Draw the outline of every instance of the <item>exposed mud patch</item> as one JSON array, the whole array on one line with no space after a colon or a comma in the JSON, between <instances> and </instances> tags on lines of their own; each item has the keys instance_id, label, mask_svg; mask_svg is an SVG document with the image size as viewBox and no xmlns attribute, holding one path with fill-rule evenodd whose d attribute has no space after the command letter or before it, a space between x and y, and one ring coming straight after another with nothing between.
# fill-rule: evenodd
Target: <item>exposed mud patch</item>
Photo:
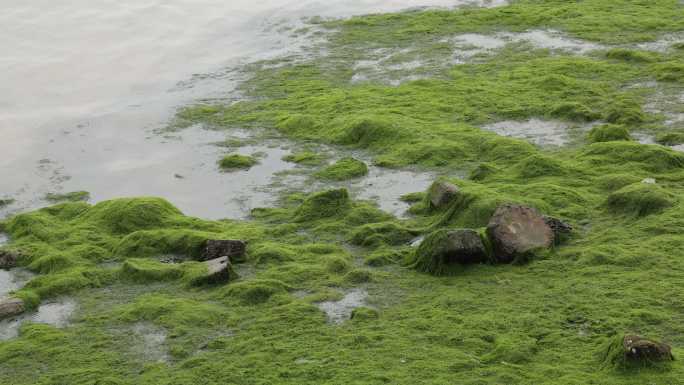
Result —
<instances>
[{"instance_id":1,"label":"exposed mud patch","mask_svg":"<svg viewBox=\"0 0 684 385\"><path fill-rule=\"evenodd\" d=\"M167 336L167 334L165 330L150 323L140 322L133 325L133 331L138 338L136 339L138 343L134 347L134 352L142 357L144 361L151 362L169 362L169 355L165 344Z\"/></svg>"},{"instance_id":2,"label":"exposed mud patch","mask_svg":"<svg viewBox=\"0 0 684 385\"><path fill-rule=\"evenodd\" d=\"M579 126L560 121L548 120L543 120L534 118L526 121L503 121L483 126L483 129L497 133L499 135L521 139L525 140L539 146L563 146L572 142L573 134L578 134L585 133L590 129L592 125L587 125Z\"/></svg>"},{"instance_id":3,"label":"exposed mud patch","mask_svg":"<svg viewBox=\"0 0 684 385\"><path fill-rule=\"evenodd\" d=\"M75 300L71 298L63 298L51 302L47 302L41 305L36 312L23 314L17 317L7 319L0 321L0 340L7 340L16 337L22 324L26 322L41 323L50 325L58 328L62 328L68 326L72 315L77 308L77 304Z\"/></svg>"},{"instance_id":4,"label":"exposed mud patch","mask_svg":"<svg viewBox=\"0 0 684 385\"><path fill-rule=\"evenodd\" d=\"M353 310L359 307L365 306L368 295L367 291L363 289L353 289L345 294L345 295L340 301L331 301L321 302L317 304L318 308L326 313L329 323L336 324L340 324L350 319Z\"/></svg>"}]
</instances>

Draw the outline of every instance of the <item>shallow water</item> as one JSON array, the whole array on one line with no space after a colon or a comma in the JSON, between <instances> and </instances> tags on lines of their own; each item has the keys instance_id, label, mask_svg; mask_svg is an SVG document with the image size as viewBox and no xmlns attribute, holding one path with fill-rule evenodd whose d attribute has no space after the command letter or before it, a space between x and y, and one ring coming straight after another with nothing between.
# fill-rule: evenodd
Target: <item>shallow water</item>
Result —
<instances>
[{"instance_id":1,"label":"shallow water","mask_svg":"<svg viewBox=\"0 0 684 385\"><path fill-rule=\"evenodd\" d=\"M71 316L77 308L77 304L75 300L68 298L63 298L47 303L41 304L37 311L32 313L26 313L16 317L3 320L0 321L0 340L5 340L13 338L17 336L21 325L25 322L42 323L50 325L58 328L62 328L68 326Z\"/></svg>"},{"instance_id":2,"label":"shallow water","mask_svg":"<svg viewBox=\"0 0 684 385\"><path fill-rule=\"evenodd\" d=\"M582 132L588 131L592 125L574 126L566 122L551 120L531 119L526 121L503 121L483 126L483 129L497 133L499 135L521 139L528 141L539 146L563 146L567 144L572 140L571 136L572 130L578 130Z\"/></svg>"},{"instance_id":3,"label":"shallow water","mask_svg":"<svg viewBox=\"0 0 684 385\"><path fill-rule=\"evenodd\" d=\"M7 234L3 233L0 232L0 246L2 246L8 243L9 242L9 238Z\"/></svg>"},{"instance_id":4,"label":"shallow water","mask_svg":"<svg viewBox=\"0 0 684 385\"><path fill-rule=\"evenodd\" d=\"M325 312L330 323L335 324L340 324L350 319L353 310L359 307L365 306L368 295L367 291L360 289L353 289L345 294L341 300L337 301L331 301L321 302L317 304L318 308Z\"/></svg>"},{"instance_id":5,"label":"shallow water","mask_svg":"<svg viewBox=\"0 0 684 385\"><path fill-rule=\"evenodd\" d=\"M231 69L242 63L300 52L310 36L290 33L302 25L301 17L313 16L338 17L374 12L387 12L419 6L505 5L503 0L354 0L341 2L272 0L267 2L206 0L99 0L37 1L23 2L0 0L3 56L0 60L0 84L4 85L0 98L0 179L0 196L9 195L17 202L0 210L0 216L45 205L44 196L47 192L90 191L93 202L120 196L153 195L167 198L188 214L213 218L229 217L234 214L235 201L244 199L214 166L213 151L204 144L219 135L197 129L181 133L176 139L168 140L154 135L153 130L165 126L178 107L200 99L234 100L240 96L232 90L241 76ZM256 194L255 203L241 203L245 208L262 203L264 195Z\"/></svg>"}]
</instances>

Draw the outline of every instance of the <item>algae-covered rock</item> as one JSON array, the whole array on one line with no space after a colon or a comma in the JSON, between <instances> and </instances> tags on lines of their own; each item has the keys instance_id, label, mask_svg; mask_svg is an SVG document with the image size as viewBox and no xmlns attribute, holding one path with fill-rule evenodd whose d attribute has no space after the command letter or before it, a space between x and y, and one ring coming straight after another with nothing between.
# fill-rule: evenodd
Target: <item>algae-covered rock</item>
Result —
<instances>
[{"instance_id":1,"label":"algae-covered rock","mask_svg":"<svg viewBox=\"0 0 684 385\"><path fill-rule=\"evenodd\" d=\"M486 232L493 246L494 258L499 263L510 263L519 258L523 258L535 250L549 248L553 245L555 237L553 230L543 215L533 208L517 205L508 204L498 207L488 224Z\"/></svg>"},{"instance_id":2,"label":"algae-covered rock","mask_svg":"<svg viewBox=\"0 0 684 385\"><path fill-rule=\"evenodd\" d=\"M603 358L605 366L611 366L617 369L626 369L636 367L642 367L656 365L660 363L665 363L674 360L671 348L668 344L645 338L641 336L628 334L628 335L613 337L607 347Z\"/></svg>"},{"instance_id":3,"label":"algae-covered rock","mask_svg":"<svg viewBox=\"0 0 684 385\"><path fill-rule=\"evenodd\" d=\"M446 275L458 270L454 268L459 266L486 262L488 258L486 249L479 233L473 230L465 229L448 231L446 230L439 230L432 233L427 236L416 250L412 266L418 270L435 275Z\"/></svg>"},{"instance_id":4,"label":"algae-covered rock","mask_svg":"<svg viewBox=\"0 0 684 385\"><path fill-rule=\"evenodd\" d=\"M219 240L211 239L206 241L202 249L199 260L202 261L213 260L225 256L229 257L231 262L239 262L244 260L244 258L246 247L246 242L239 240Z\"/></svg>"},{"instance_id":5,"label":"algae-covered rock","mask_svg":"<svg viewBox=\"0 0 684 385\"><path fill-rule=\"evenodd\" d=\"M624 126L620 125L606 124L608 125L600 125L592 128L588 135L589 141L593 143L615 141L627 141L631 140L629 132Z\"/></svg>"},{"instance_id":6,"label":"algae-covered rock","mask_svg":"<svg viewBox=\"0 0 684 385\"><path fill-rule=\"evenodd\" d=\"M546 223L552 230L554 234L555 243L557 244L561 242L567 238L573 230L572 226L558 218L547 216L543 216Z\"/></svg>"},{"instance_id":7,"label":"algae-covered rock","mask_svg":"<svg viewBox=\"0 0 684 385\"><path fill-rule=\"evenodd\" d=\"M318 178L330 180L336 180L338 181L356 178L364 176L368 174L368 166L363 162L351 157L347 157L339 160L333 164L327 167L315 174Z\"/></svg>"},{"instance_id":8,"label":"algae-covered rock","mask_svg":"<svg viewBox=\"0 0 684 385\"><path fill-rule=\"evenodd\" d=\"M431 185L428 192L428 196L431 207L435 209L441 209L449 205L458 196L459 192L459 188L455 185L445 181L437 181Z\"/></svg>"},{"instance_id":9,"label":"algae-covered rock","mask_svg":"<svg viewBox=\"0 0 684 385\"><path fill-rule=\"evenodd\" d=\"M617 190L609 195L606 202L608 207L615 212L640 216L644 216L659 212L673 205L675 201L674 196L656 184L639 183L635 183Z\"/></svg>"},{"instance_id":10,"label":"algae-covered rock","mask_svg":"<svg viewBox=\"0 0 684 385\"><path fill-rule=\"evenodd\" d=\"M25 309L24 301L20 299L16 298L0 298L0 320L6 318L14 316L23 313Z\"/></svg>"},{"instance_id":11,"label":"algae-covered rock","mask_svg":"<svg viewBox=\"0 0 684 385\"><path fill-rule=\"evenodd\" d=\"M295 221L302 222L332 217L346 213L351 207L351 203L348 191L345 189L335 189L321 192L315 193L307 197L297 209L295 213Z\"/></svg>"},{"instance_id":12,"label":"algae-covered rock","mask_svg":"<svg viewBox=\"0 0 684 385\"><path fill-rule=\"evenodd\" d=\"M240 170L247 170L258 163L257 159L253 157L244 155L236 154L232 154L224 157L219 161L219 166L221 170L226 172Z\"/></svg>"}]
</instances>

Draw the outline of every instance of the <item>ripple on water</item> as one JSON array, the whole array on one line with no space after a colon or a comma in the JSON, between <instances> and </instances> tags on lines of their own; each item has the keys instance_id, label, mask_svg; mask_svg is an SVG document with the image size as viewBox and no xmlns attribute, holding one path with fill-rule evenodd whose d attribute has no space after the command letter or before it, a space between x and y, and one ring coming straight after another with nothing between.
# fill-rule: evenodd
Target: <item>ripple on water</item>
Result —
<instances>
[{"instance_id":1,"label":"ripple on water","mask_svg":"<svg viewBox=\"0 0 684 385\"><path fill-rule=\"evenodd\" d=\"M329 323L336 324L340 324L350 319L353 311L355 309L366 305L366 301L368 294L366 290L357 288L347 292L341 300L337 301L328 301L317 303L318 308L326 313Z\"/></svg>"},{"instance_id":2,"label":"ripple on water","mask_svg":"<svg viewBox=\"0 0 684 385\"><path fill-rule=\"evenodd\" d=\"M0 321L0 340L7 340L16 337L22 324L26 322L41 323L50 325L58 328L62 328L68 326L71 316L77 308L77 304L75 300L70 298L63 298L55 301L42 304L36 312L23 314L17 317L7 319Z\"/></svg>"}]
</instances>

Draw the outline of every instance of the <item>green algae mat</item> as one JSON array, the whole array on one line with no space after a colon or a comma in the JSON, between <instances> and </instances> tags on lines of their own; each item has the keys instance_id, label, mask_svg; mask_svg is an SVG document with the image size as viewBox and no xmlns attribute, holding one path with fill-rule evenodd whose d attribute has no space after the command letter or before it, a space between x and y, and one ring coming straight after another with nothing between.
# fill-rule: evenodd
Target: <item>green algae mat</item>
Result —
<instances>
[{"instance_id":1,"label":"green algae mat","mask_svg":"<svg viewBox=\"0 0 684 385\"><path fill-rule=\"evenodd\" d=\"M91 205L76 199L4 220L0 228L12 241L2 249L17 256L16 264L37 274L12 296L22 300L27 312L64 297L79 303L68 325L57 326L36 322L23 322L16 337L0 341L0 384L579 384L684 384L684 153L677 151L684 142L684 4L675 0L627 1L517 1L503 7L416 11L336 20L312 20L308 28L293 33L320 35L308 56L255 63L243 69L250 77L240 86L245 100L231 105L203 104L180 109L171 130L199 123L217 129L268 129L303 143L323 143L372 156L373 166L416 169L437 173L458 192L440 208L430 203L430 190L403 197L412 204L407 218L397 218L339 188L285 194L276 207L256 209L249 220L209 221L185 216L165 200L150 197L118 199ZM485 229L496 209L505 204L525 205L571 225L573 230L549 249L535 250L513 264L481 263L436 270L419 260L445 232L467 228L481 234L490 252ZM206 269L198 259L208 239L241 239L248 243L244 259L234 260L230 282L220 284L196 284ZM363 177L368 165L350 157L326 166L325 157L309 149L288 159L314 167L312 178L327 181ZM523 138L487 128L537 119L567 128L565 145L540 147ZM671 345L674 360L629 362L621 349L625 335L643 335ZM224 169L248 168L255 159L216 159ZM428 238L419 248L410 244L423 235Z\"/></svg>"}]
</instances>

